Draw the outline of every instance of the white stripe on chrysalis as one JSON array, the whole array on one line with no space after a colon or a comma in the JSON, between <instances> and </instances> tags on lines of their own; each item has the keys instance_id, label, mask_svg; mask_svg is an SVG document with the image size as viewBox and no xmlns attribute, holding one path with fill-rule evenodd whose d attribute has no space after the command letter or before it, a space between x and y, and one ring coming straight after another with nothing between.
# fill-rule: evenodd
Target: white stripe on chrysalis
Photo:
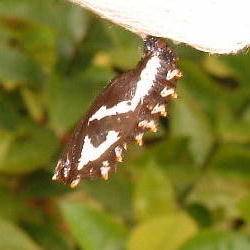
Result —
<instances>
[{"instance_id":1,"label":"white stripe on chrysalis","mask_svg":"<svg viewBox=\"0 0 250 250\"><path fill-rule=\"evenodd\" d=\"M88 164L88 162L93 161L99 158L104 152L108 150L110 146L117 142L120 137L118 136L119 132L113 131L109 131L106 137L106 140L99 145L98 147L94 147L91 142L91 140L87 134L84 139L84 143L82 149L81 154L78 165L78 170L81 170L84 166Z\"/></svg>"},{"instance_id":2,"label":"white stripe on chrysalis","mask_svg":"<svg viewBox=\"0 0 250 250\"><path fill-rule=\"evenodd\" d=\"M107 107L106 106L102 106L99 110L90 117L88 122L90 122L95 119L99 120L107 116L115 115L129 112L130 111L134 111L141 101L143 101L144 97L148 95L149 91L153 86L155 82L155 77L158 71L158 68L161 67L160 60L157 56L154 56L147 62L146 66L142 71L140 75L140 79L137 83L136 90L134 96L131 100L121 102L112 107L107 109Z\"/></svg>"}]
</instances>

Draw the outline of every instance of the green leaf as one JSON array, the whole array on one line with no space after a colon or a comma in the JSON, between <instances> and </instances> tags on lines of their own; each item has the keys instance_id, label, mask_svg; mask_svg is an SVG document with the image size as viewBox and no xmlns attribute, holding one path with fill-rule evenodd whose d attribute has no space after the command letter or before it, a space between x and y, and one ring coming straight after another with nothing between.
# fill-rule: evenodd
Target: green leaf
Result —
<instances>
[{"instance_id":1,"label":"green leaf","mask_svg":"<svg viewBox=\"0 0 250 250\"><path fill-rule=\"evenodd\" d=\"M246 235L234 232L223 232L205 231L207 232L202 232L198 234L193 238L191 239L180 248L179 250L231 250L249 250L250 248L250 238Z\"/></svg>"},{"instance_id":2,"label":"green leaf","mask_svg":"<svg viewBox=\"0 0 250 250\"><path fill-rule=\"evenodd\" d=\"M43 25L51 28L61 35L65 37L75 38L78 39L77 36L83 36L84 29L80 31L81 28L85 28L86 22L84 15L86 15L84 11L79 7L67 2L63 4L57 1L52 2L49 0L40 0L34 1L24 0L21 2L17 0L10 0L12 1L5 0L0 1L0 16L7 17L16 17L23 20L27 21L31 24L43 24ZM77 29L80 34L76 35L76 29ZM54 15L56 11L57 15ZM64 18L57 18L62 17Z\"/></svg>"},{"instance_id":3,"label":"green leaf","mask_svg":"<svg viewBox=\"0 0 250 250\"><path fill-rule=\"evenodd\" d=\"M220 226L224 226L225 223L230 223L230 221L240 216L238 206L239 201L244 197L249 190L247 185L243 181L243 183L236 179L226 177L213 173L207 173L200 177L197 182L188 198L189 201L195 203L200 203L204 205L212 212L212 216L214 224Z\"/></svg>"},{"instance_id":4,"label":"green leaf","mask_svg":"<svg viewBox=\"0 0 250 250\"><path fill-rule=\"evenodd\" d=\"M249 225L250 221L250 195L248 194L239 201L238 206L239 209L242 217L246 220Z\"/></svg>"},{"instance_id":5,"label":"green leaf","mask_svg":"<svg viewBox=\"0 0 250 250\"><path fill-rule=\"evenodd\" d=\"M200 227L206 227L211 226L212 222L212 217L210 212L207 207L201 204L197 203L190 203L192 204L188 204L187 208L186 208L189 214L196 220Z\"/></svg>"},{"instance_id":6,"label":"green leaf","mask_svg":"<svg viewBox=\"0 0 250 250\"><path fill-rule=\"evenodd\" d=\"M66 200L60 203L60 207L64 218L71 232L79 244L81 248L87 250L114 250L123 249L125 237L126 237L126 231L122 225L117 222L110 216L102 212L94 210L83 203L78 203Z\"/></svg>"},{"instance_id":7,"label":"green leaf","mask_svg":"<svg viewBox=\"0 0 250 250\"><path fill-rule=\"evenodd\" d=\"M36 23L32 23L27 20L17 17L10 16L2 17L3 26L8 30L11 35L13 40L15 40L18 48L23 51L30 56L37 62L41 65L44 70L50 71L53 66L55 62L55 35L53 31L49 28L45 26Z\"/></svg>"},{"instance_id":8,"label":"green leaf","mask_svg":"<svg viewBox=\"0 0 250 250\"><path fill-rule=\"evenodd\" d=\"M239 178L249 179L250 175L250 152L249 148L239 144L228 144L224 146L223 146L218 150L217 151L214 156L211 160L211 171L218 173L224 176L227 176L235 178Z\"/></svg>"},{"instance_id":9,"label":"green leaf","mask_svg":"<svg viewBox=\"0 0 250 250\"><path fill-rule=\"evenodd\" d=\"M69 238L67 234L63 234L59 229L52 225L47 223L48 224L44 224L40 222L38 223L25 223L24 227L29 234L38 242L43 249L64 250L73 249L69 247L69 243L67 241Z\"/></svg>"},{"instance_id":10,"label":"green leaf","mask_svg":"<svg viewBox=\"0 0 250 250\"><path fill-rule=\"evenodd\" d=\"M0 249L7 250L38 250L40 249L32 239L30 239L28 235L19 228L13 224L0 218Z\"/></svg>"},{"instance_id":11,"label":"green leaf","mask_svg":"<svg viewBox=\"0 0 250 250\"><path fill-rule=\"evenodd\" d=\"M187 92L192 100L203 113L204 111L210 115L214 115L213 114L217 107L216 104L219 99L223 97L227 94L226 90L221 88L221 86L217 83L202 69L201 65L193 62L193 60L187 60L186 61L184 57L180 62L180 67L183 72L184 76L182 81L178 85L177 89L178 93L180 92L180 99L185 98ZM182 95L182 89L182 85L186 90ZM181 87L179 90L179 86ZM180 100L176 101L177 102Z\"/></svg>"},{"instance_id":12,"label":"green leaf","mask_svg":"<svg viewBox=\"0 0 250 250\"><path fill-rule=\"evenodd\" d=\"M205 68L208 72L209 73L220 78L224 78L230 77L232 76L232 72L228 66L221 60L220 61L220 56L215 55L211 55L209 54L205 56L204 61L204 66Z\"/></svg>"},{"instance_id":13,"label":"green leaf","mask_svg":"<svg viewBox=\"0 0 250 250\"><path fill-rule=\"evenodd\" d=\"M11 49L7 47L1 46L0 49L0 80L3 81L2 85L5 82L9 83L24 83L39 82L42 78L42 74L37 64L35 63L31 60L24 54L14 49Z\"/></svg>"},{"instance_id":14,"label":"green leaf","mask_svg":"<svg viewBox=\"0 0 250 250\"><path fill-rule=\"evenodd\" d=\"M31 53L32 56L36 57L46 70L50 70L55 61L55 56L57 52L61 56L60 60L71 58L74 54L76 50L76 43L79 43L83 38L88 28L88 24L89 14L80 7L68 2L62 4L58 1L42 0L38 0L34 1L24 0L21 2L17 0L5 1L7 0L2 0L0 3L0 18L16 18L23 22L28 23L30 28L37 26L39 33L34 36L30 32L31 39L29 40L27 35L24 41L24 47L33 52L37 49L38 54ZM14 28L17 32L19 26ZM43 53L42 50L43 43L44 44ZM47 60L48 65L44 65Z\"/></svg>"},{"instance_id":15,"label":"green leaf","mask_svg":"<svg viewBox=\"0 0 250 250\"><path fill-rule=\"evenodd\" d=\"M126 70L133 68L134 68L140 58L140 53L139 46L141 46L141 40L136 36L130 32L126 31L125 32L123 28L116 26L112 26L112 30L110 27L110 23L105 24L106 31L111 39L112 45L112 49L109 49L109 52L112 59L113 65L121 69Z\"/></svg>"},{"instance_id":16,"label":"green leaf","mask_svg":"<svg viewBox=\"0 0 250 250\"><path fill-rule=\"evenodd\" d=\"M19 126L22 120L23 120L20 114L19 110L20 106L17 100L18 100L18 95L17 97L16 93L11 94L7 94L3 91L0 90L0 129L7 132L8 131L15 131Z\"/></svg>"},{"instance_id":17,"label":"green leaf","mask_svg":"<svg viewBox=\"0 0 250 250\"><path fill-rule=\"evenodd\" d=\"M240 83L242 84L246 91L247 89L247 85L249 89L249 85L250 79L249 65L249 61L250 57L249 53L247 54L230 55L232 56L228 55L220 56L219 58L222 62L226 64L228 68L229 68Z\"/></svg>"},{"instance_id":18,"label":"green leaf","mask_svg":"<svg viewBox=\"0 0 250 250\"><path fill-rule=\"evenodd\" d=\"M144 168L142 173L138 176L135 188L134 203L135 216L137 220L141 221L142 220L146 220L152 217L156 217L167 213L172 212L176 209L176 203L174 197L173 188L170 181L164 173L159 169L153 161L145 163Z\"/></svg>"},{"instance_id":19,"label":"green leaf","mask_svg":"<svg viewBox=\"0 0 250 250\"><path fill-rule=\"evenodd\" d=\"M233 109L228 103L227 101L222 101L217 107L217 115L216 120L218 128L218 132L223 142L230 143L234 142L235 143L248 143L250 140L250 136L249 123L246 118L247 114L247 109L245 114L244 112L243 119L239 115L236 115L234 110Z\"/></svg>"},{"instance_id":20,"label":"green leaf","mask_svg":"<svg viewBox=\"0 0 250 250\"><path fill-rule=\"evenodd\" d=\"M8 147L7 151L0 159L0 172L4 173L13 174L21 174L30 172L36 169L41 167L46 164L50 161L52 155L56 152L58 145L54 134L50 130L37 127L27 127L28 131L21 135L16 137Z\"/></svg>"},{"instance_id":21,"label":"green leaf","mask_svg":"<svg viewBox=\"0 0 250 250\"><path fill-rule=\"evenodd\" d=\"M93 27L89 30L88 35L84 41L84 55L81 55L81 57L86 57L86 55L91 55L101 53L106 55L110 62L113 68L117 68L121 70L126 70L134 68L140 58L141 44L141 40L136 36L130 32L126 31L123 29L108 22L101 22L98 20L94 19L94 23ZM112 28L109 28L111 24Z\"/></svg>"},{"instance_id":22,"label":"green leaf","mask_svg":"<svg viewBox=\"0 0 250 250\"><path fill-rule=\"evenodd\" d=\"M19 218L23 218L23 214L24 216L26 209L27 211L27 207L25 204L24 200L22 196L18 196L13 192L10 190L6 188L1 187L0 191L1 203L0 213L0 217L13 221L17 221L21 219ZM0 244L1 246L1 242Z\"/></svg>"},{"instance_id":23,"label":"green leaf","mask_svg":"<svg viewBox=\"0 0 250 250\"><path fill-rule=\"evenodd\" d=\"M0 42L0 46L2 46L6 44L7 44L7 43L11 37L8 31L0 25L0 36L1 38Z\"/></svg>"},{"instance_id":24,"label":"green leaf","mask_svg":"<svg viewBox=\"0 0 250 250\"><path fill-rule=\"evenodd\" d=\"M158 143L153 147L149 153L150 153L155 156L154 158L159 164L167 169L168 168L170 164L191 164L192 162L192 158L189 151L188 150L188 139L181 136L177 137L173 137L170 135L169 137L165 138L164 137L164 141Z\"/></svg>"},{"instance_id":25,"label":"green leaf","mask_svg":"<svg viewBox=\"0 0 250 250\"><path fill-rule=\"evenodd\" d=\"M132 181L124 177L125 173L125 169L120 165L118 170L116 174L112 175L110 179L106 181L102 180L91 181L85 181L82 186L82 190L99 202L113 214L116 214L128 218L131 216L132 208L131 200L133 196L133 191L134 185Z\"/></svg>"},{"instance_id":26,"label":"green leaf","mask_svg":"<svg viewBox=\"0 0 250 250\"><path fill-rule=\"evenodd\" d=\"M73 41L77 42L81 42L81 41L86 34L87 33L90 20L90 17L88 12L84 11L84 9L79 6L74 5L70 3L64 6L64 13L66 18L65 21L65 25L61 24L62 28L62 34L63 32L63 26L64 28L64 32L66 27L68 35Z\"/></svg>"},{"instance_id":27,"label":"green leaf","mask_svg":"<svg viewBox=\"0 0 250 250\"><path fill-rule=\"evenodd\" d=\"M174 187L176 192L175 195L179 196L184 191L194 182L200 173L200 167L193 165L192 157L188 149L188 139L183 137L169 137L161 143L157 143L150 151L144 154L150 154L151 157L153 157L158 166L162 168L169 178ZM144 168L144 166L141 167Z\"/></svg>"},{"instance_id":28,"label":"green leaf","mask_svg":"<svg viewBox=\"0 0 250 250\"><path fill-rule=\"evenodd\" d=\"M188 239L196 233L197 229L196 225L190 217L183 213L178 213L174 214L170 214L165 216L160 216L157 218L150 219L147 223L140 224L133 230L130 238L128 242L128 250L136 250L140 249L147 250L160 250L158 249L167 250L175 250L179 247Z\"/></svg>"},{"instance_id":29,"label":"green leaf","mask_svg":"<svg viewBox=\"0 0 250 250\"><path fill-rule=\"evenodd\" d=\"M173 135L180 136L187 136L190 140L190 150L193 156L193 158L196 164L202 164L205 160L209 153L213 145L214 139L212 128L209 120L205 113L201 110L198 101L193 98L183 87L180 92L181 98L174 102L174 107L172 108L171 121L171 130Z\"/></svg>"},{"instance_id":30,"label":"green leaf","mask_svg":"<svg viewBox=\"0 0 250 250\"><path fill-rule=\"evenodd\" d=\"M96 53L105 51L109 51L112 46L112 43L111 38L106 29L108 28L106 26L98 17L94 17L92 21L91 27L88 31L87 35L84 41L84 54L86 57L86 53L90 54L94 54Z\"/></svg>"},{"instance_id":31,"label":"green leaf","mask_svg":"<svg viewBox=\"0 0 250 250\"><path fill-rule=\"evenodd\" d=\"M67 193L72 192L73 190L64 185L61 185L61 183L55 182L51 180L52 176L52 171L49 172L45 171L47 169L43 169L36 171L22 178L23 190L28 197L35 197L39 199L46 199L50 198L53 199L57 196ZM56 164L55 161L53 165L52 163L53 171L56 165Z\"/></svg>"},{"instance_id":32,"label":"green leaf","mask_svg":"<svg viewBox=\"0 0 250 250\"><path fill-rule=\"evenodd\" d=\"M44 112L42 103L41 98L41 96L30 89L28 88L23 87L21 90L21 95L25 104L26 107L31 116L35 121L40 122L44 119Z\"/></svg>"},{"instance_id":33,"label":"green leaf","mask_svg":"<svg viewBox=\"0 0 250 250\"><path fill-rule=\"evenodd\" d=\"M232 73L233 79L235 82L235 86L231 94L228 98L227 101L227 105L229 105L241 112L243 107L245 107L246 103L248 103L250 91L250 73L248 69L249 69L249 61L250 57L248 52L248 54L242 54L227 56L220 56L219 59L229 68Z\"/></svg>"},{"instance_id":34,"label":"green leaf","mask_svg":"<svg viewBox=\"0 0 250 250\"><path fill-rule=\"evenodd\" d=\"M249 106L245 108L247 109L245 109L243 114L242 117L243 121L245 121L249 126L250 122L250 105L247 105Z\"/></svg>"},{"instance_id":35,"label":"green leaf","mask_svg":"<svg viewBox=\"0 0 250 250\"><path fill-rule=\"evenodd\" d=\"M3 162L7 158L10 148L12 144L15 139L15 137L12 133L4 131L5 130L0 130L0 135L1 139L0 144L0 158Z\"/></svg>"},{"instance_id":36,"label":"green leaf","mask_svg":"<svg viewBox=\"0 0 250 250\"><path fill-rule=\"evenodd\" d=\"M64 79L60 76L52 76L47 85L47 103L49 112L51 127L55 130L57 134L61 135L74 125L81 118L95 96L113 75L112 71L104 68L89 68L84 72L80 75L73 78L68 79Z\"/></svg>"}]
</instances>

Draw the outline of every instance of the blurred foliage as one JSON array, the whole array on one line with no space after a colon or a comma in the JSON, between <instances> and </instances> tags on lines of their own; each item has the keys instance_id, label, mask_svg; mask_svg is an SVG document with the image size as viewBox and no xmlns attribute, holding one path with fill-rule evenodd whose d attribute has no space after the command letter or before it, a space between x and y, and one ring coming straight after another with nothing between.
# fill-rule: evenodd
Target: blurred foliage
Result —
<instances>
[{"instance_id":1,"label":"blurred foliage","mask_svg":"<svg viewBox=\"0 0 250 250\"><path fill-rule=\"evenodd\" d=\"M143 149L131 144L123 162L110 180L84 181L76 191L50 180L57 160L75 124L108 81L118 74L135 66L141 56L142 42L138 37L87 12L65 1L51 0L0 0L0 7L0 250L61 249L110 250L123 249L134 250L143 249L156 250L160 249L173 250L250 250L250 55L243 51L240 55L214 56L196 51L183 45L176 46L184 77L178 84L179 98L170 104L169 118L161 120L160 133L147 135Z\"/></svg>"}]
</instances>

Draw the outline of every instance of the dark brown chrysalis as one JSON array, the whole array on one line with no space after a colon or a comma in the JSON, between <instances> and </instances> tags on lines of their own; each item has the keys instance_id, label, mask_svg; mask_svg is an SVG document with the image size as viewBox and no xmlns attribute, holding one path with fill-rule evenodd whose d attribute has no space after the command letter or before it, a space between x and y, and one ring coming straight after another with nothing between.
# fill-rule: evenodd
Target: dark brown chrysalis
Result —
<instances>
[{"instance_id":1,"label":"dark brown chrysalis","mask_svg":"<svg viewBox=\"0 0 250 250\"><path fill-rule=\"evenodd\" d=\"M122 153L126 149L128 141L135 140L140 146L142 143L142 135L149 130L156 133L156 126L159 116L167 116L166 106L169 99L178 97L175 92L177 79L182 76L176 65L177 59L172 49L163 41L158 38L149 36L145 39L144 46L144 56L135 68L113 79L97 98L94 103L85 116L78 124L62 156L59 160L52 179L60 181L73 187L77 186L81 179L108 178L109 173L116 170L116 163L122 161Z\"/></svg>"}]
</instances>

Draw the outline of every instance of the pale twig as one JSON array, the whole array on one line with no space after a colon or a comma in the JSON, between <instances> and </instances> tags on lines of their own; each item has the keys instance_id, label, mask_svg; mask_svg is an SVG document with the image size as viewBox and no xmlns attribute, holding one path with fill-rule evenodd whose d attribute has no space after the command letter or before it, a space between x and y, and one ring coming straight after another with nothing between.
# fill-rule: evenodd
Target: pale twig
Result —
<instances>
[{"instance_id":1,"label":"pale twig","mask_svg":"<svg viewBox=\"0 0 250 250\"><path fill-rule=\"evenodd\" d=\"M68 0L74 3L78 4L96 13L100 16L122 26L143 37L148 34L159 37L167 38L177 42L185 43L195 48L206 52L223 54L224 53L235 53L250 44L250 27L249 8L250 4L249 0L157 0Z\"/></svg>"}]
</instances>

